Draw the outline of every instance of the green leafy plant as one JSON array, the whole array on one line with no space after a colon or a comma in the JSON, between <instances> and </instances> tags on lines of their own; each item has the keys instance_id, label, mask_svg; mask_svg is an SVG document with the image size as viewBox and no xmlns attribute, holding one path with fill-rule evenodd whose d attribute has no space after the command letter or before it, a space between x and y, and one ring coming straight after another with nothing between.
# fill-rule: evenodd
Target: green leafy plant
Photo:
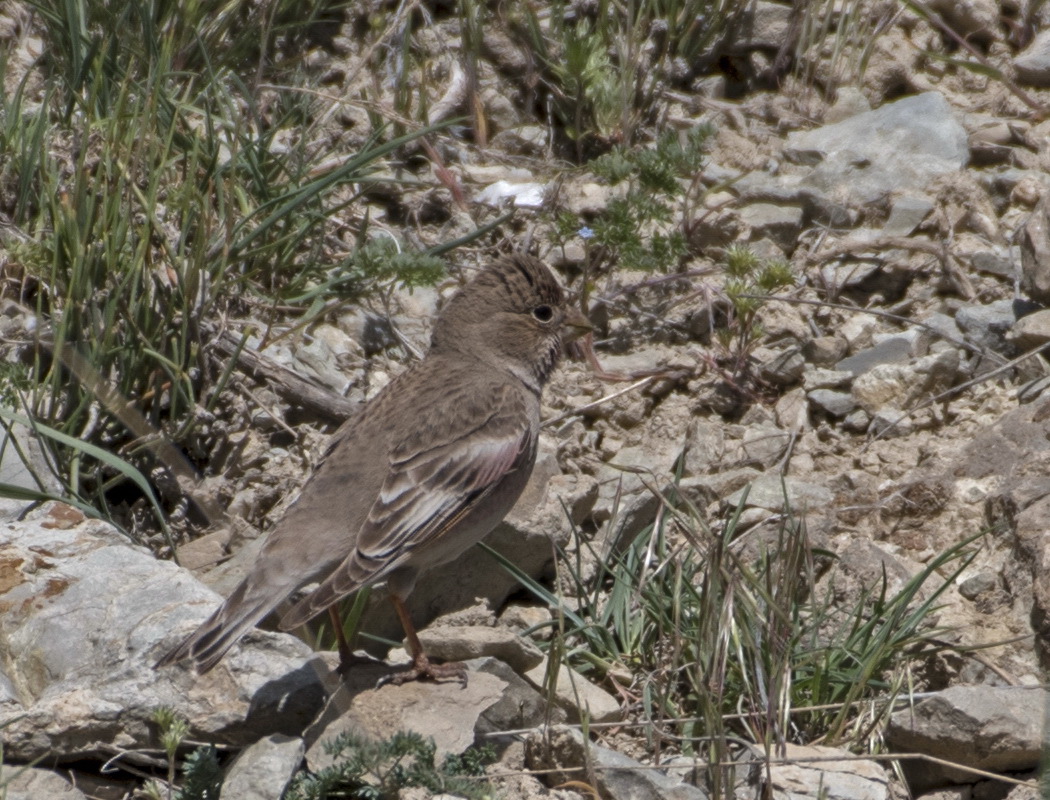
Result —
<instances>
[{"instance_id":1,"label":"green leafy plant","mask_svg":"<svg viewBox=\"0 0 1050 800\"><path fill-rule=\"evenodd\" d=\"M671 272L678 267L688 248L679 220L688 217L688 208L696 201L701 190L698 177L705 155L705 143L711 131L705 127L697 127L681 134L672 130L661 135L650 148L618 148L590 163L590 170L617 189L602 212L583 229L588 249L588 278L599 275L613 267L650 272ZM555 236L563 246L568 239L581 234L581 221L569 213L560 213L555 220Z\"/></svg>"},{"instance_id":2,"label":"green leafy plant","mask_svg":"<svg viewBox=\"0 0 1050 800\"><path fill-rule=\"evenodd\" d=\"M761 258L745 245L733 245L726 251L724 292L729 304L730 313L725 325L717 330L717 336L726 358L730 361L732 374L738 377L748 371L747 361L764 332L758 318L765 296L794 284L795 278L790 265L782 259L769 259Z\"/></svg>"},{"instance_id":3,"label":"green leafy plant","mask_svg":"<svg viewBox=\"0 0 1050 800\"><path fill-rule=\"evenodd\" d=\"M183 784L175 795L175 800L212 800L219 797L223 779L223 771L218 761L216 748L209 746L203 746L197 748L187 756L182 767L183 777Z\"/></svg>"},{"instance_id":4,"label":"green leafy plant","mask_svg":"<svg viewBox=\"0 0 1050 800\"><path fill-rule=\"evenodd\" d=\"M357 798L361 800L395 800L401 788L422 787L436 793L451 793L478 800L492 796L492 788L487 782L467 777L484 775L484 765L495 760L495 752L490 748L470 750L459 756L448 756L440 766L435 765L435 744L416 733L402 731L385 740L376 741L351 733L341 734L324 747L336 762L315 774L298 777L289 788L286 800L322 800L333 797Z\"/></svg>"}]
</instances>

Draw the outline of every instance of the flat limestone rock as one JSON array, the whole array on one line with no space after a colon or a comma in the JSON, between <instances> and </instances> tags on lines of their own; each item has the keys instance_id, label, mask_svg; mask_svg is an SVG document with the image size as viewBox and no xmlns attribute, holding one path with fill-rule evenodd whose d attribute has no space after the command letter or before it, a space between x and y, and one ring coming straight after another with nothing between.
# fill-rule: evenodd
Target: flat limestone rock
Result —
<instances>
[{"instance_id":1,"label":"flat limestone rock","mask_svg":"<svg viewBox=\"0 0 1050 800\"><path fill-rule=\"evenodd\" d=\"M155 660L213 611L220 599L177 564L161 561L100 520L84 520L66 529L53 527L52 506L44 506L24 520L0 524L0 664L0 713L5 759L24 762L60 753L66 759L109 759L117 748L130 750L157 747L153 712L163 705L189 721L193 737L243 746L268 733L301 731L321 706L324 690L308 662L312 654L306 644L286 634L253 632L209 674L200 677L183 665L154 670Z\"/></svg>"}]
</instances>

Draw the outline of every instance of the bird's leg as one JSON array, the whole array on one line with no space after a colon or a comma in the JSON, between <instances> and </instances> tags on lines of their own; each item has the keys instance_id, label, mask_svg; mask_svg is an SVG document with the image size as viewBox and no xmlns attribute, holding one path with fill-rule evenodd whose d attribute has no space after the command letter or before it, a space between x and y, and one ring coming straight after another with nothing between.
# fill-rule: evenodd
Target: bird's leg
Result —
<instances>
[{"instance_id":1,"label":"bird's leg","mask_svg":"<svg viewBox=\"0 0 1050 800\"><path fill-rule=\"evenodd\" d=\"M409 681L427 678L434 680L456 678L465 688L467 680L467 670L463 663L432 664L426 656L404 602L394 593L390 597L405 633L409 652L412 658L412 666L408 669L385 678L382 682L400 685Z\"/></svg>"},{"instance_id":2,"label":"bird's leg","mask_svg":"<svg viewBox=\"0 0 1050 800\"><path fill-rule=\"evenodd\" d=\"M335 605L328 606L328 612L331 623L337 639L337 644L340 660L338 672L343 673L350 667L355 660L348 642L345 635L341 618L339 613Z\"/></svg>"}]
</instances>

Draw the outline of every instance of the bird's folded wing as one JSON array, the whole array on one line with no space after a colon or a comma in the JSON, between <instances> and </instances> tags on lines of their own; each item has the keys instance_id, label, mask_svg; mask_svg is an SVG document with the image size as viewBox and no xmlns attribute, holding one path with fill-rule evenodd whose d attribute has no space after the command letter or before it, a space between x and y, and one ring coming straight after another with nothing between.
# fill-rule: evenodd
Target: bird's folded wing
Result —
<instances>
[{"instance_id":1,"label":"bird's folded wing","mask_svg":"<svg viewBox=\"0 0 1050 800\"><path fill-rule=\"evenodd\" d=\"M281 629L294 628L361 586L376 581L403 562L417 549L433 546L504 479L527 461L536 442L521 395L508 388L496 390L489 399L489 413L474 417L474 426L462 428L458 435L442 436L433 448L411 447L397 449L388 475L357 537L357 546L345 560L314 592L291 609L281 620Z\"/></svg>"}]
</instances>

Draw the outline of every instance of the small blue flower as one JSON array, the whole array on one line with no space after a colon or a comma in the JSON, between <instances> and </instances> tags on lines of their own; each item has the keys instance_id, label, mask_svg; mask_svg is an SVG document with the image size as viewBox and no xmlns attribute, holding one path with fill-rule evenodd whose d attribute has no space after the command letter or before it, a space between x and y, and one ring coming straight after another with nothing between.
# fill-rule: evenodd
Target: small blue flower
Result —
<instances>
[{"instance_id":1,"label":"small blue flower","mask_svg":"<svg viewBox=\"0 0 1050 800\"><path fill-rule=\"evenodd\" d=\"M595 235L593 230L586 226L579 229L578 234L580 237L586 240L591 238Z\"/></svg>"}]
</instances>

